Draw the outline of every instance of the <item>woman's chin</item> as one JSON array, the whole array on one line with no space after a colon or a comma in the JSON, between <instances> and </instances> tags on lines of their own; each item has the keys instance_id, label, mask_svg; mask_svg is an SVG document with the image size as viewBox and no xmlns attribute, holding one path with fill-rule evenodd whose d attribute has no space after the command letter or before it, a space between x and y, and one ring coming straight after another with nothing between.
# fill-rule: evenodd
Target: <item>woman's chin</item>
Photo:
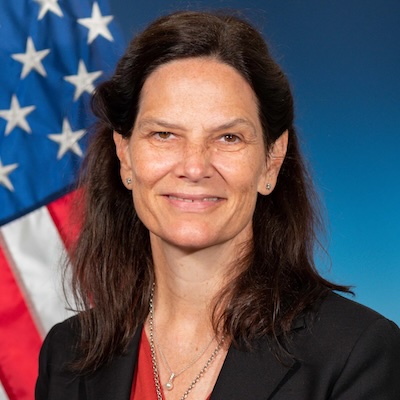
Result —
<instances>
[{"instance_id":1,"label":"woman's chin","mask_svg":"<svg viewBox=\"0 0 400 400\"><path fill-rule=\"evenodd\" d=\"M180 248L186 251L195 251L204 249L212 247L222 243L221 236L215 234L214 230L206 231L204 229L198 230L192 228L190 229L176 229L172 228L165 234L151 234L151 236L155 236L156 241L161 245L163 243L166 245L175 247Z\"/></svg>"}]
</instances>

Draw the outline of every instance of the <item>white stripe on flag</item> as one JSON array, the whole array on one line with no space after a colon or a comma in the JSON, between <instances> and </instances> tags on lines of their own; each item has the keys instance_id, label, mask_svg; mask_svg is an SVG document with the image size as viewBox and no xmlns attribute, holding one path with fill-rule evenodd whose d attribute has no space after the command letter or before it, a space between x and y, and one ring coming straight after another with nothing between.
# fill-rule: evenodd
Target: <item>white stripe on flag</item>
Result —
<instances>
[{"instance_id":1,"label":"white stripe on flag","mask_svg":"<svg viewBox=\"0 0 400 400\"><path fill-rule=\"evenodd\" d=\"M9 399L0 381L0 400L7 400Z\"/></svg>"},{"instance_id":2,"label":"white stripe on flag","mask_svg":"<svg viewBox=\"0 0 400 400\"><path fill-rule=\"evenodd\" d=\"M18 279L22 285L21 289L24 293L33 310L33 317L37 324L39 332L45 335L54 324L63 320L72 314L65 310L65 304L61 282L61 264L64 247L58 232L46 207L43 207L2 227L1 230L8 253L12 258L12 266L15 270Z\"/></svg>"}]
</instances>

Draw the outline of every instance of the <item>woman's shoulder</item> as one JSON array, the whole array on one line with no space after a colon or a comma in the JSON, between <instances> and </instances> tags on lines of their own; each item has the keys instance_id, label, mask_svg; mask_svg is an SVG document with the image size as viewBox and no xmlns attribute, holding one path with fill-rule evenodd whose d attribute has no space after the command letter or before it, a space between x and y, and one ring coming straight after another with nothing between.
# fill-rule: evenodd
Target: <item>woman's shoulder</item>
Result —
<instances>
[{"instance_id":1,"label":"woman's shoulder","mask_svg":"<svg viewBox=\"0 0 400 400\"><path fill-rule=\"evenodd\" d=\"M356 335L375 325L382 327L383 331L387 330L400 334L399 329L396 324L374 310L353 300L342 296L334 292L330 292L322 301L315 314L314 329L327 329L333 332L341 333L346 332L350 334Z\"/></svg>"},{"instance_id":2,"label":"woman's shoulder","mask_svg":"<svg viewBox=\"0 0 400 400\"><path fill-rule=\"evenodd\" d=\"M50 330L47 336L51 338L55 337L63 342L65 341L73 343L79 337L80 331L80 319L79 315L75 315L67 319L54 325Z\"/></svg>"},{"instance_id":3,"label":"woman's shoulder","mask_svg":"<svg viewBox=\"0 0 400 400\"><path fill-rule=\"evenodd\" d=\"M76 358L79 339L79 317L75 316L55 325L48 333L44 341L40 351L39 362L39 373L35 389L35 399L46 399L50 398L67 399L76 398L70 394L79 386L73 384L77 376L71 372L71 367ZM61 393L59 388L63 388ZM66 390L67 386L70 389Z\"/></svg>"},{"instance_id":4,"label":"woman's shoulder","mask_svg":"<svg viewBox=\"0 0 400 400\"><path fill-rule=\"evenodd\" d=\"M320 355L324 354L324 357L338 359L343 358L343 362L352 354L365 351L370 354L382 352L387 353L391 351L400 357L400 330L396 324L377 312L353 300L344 297L334 292L330 292L321 302L314 312L305 320L304 329L298 332L296 342L300 345L298 348Z\"/></svg>"},{"instance_id":5,"label":"woman's shoulder","mask_svg":"<svg viewBox=\"0 0 400 400\"><path fill-rule=\"evenodd\" d=\"M71 363L76 355L80 334L80 329L79 316L75 315L53 326L47 334L42 347L41 354L45 353L47 357L52 359L50 361L51 365L57 365L59 366Z\"/></svg>"},{"instance_id":6,"label":"woman's shoulder","mask_svg":"<svg viewBox=\"0 0 400 400\"><path fill-rule=\"evenodd\" d=\"M352 300L331 292L320 303L313 312L304 319L303 325L294 332L291 351L300 366L297 378L297 385L307 381L313 382L313 392L320 394L312 398L374 399L396 399L400 389L400 382L394 372L400 370L400 330L396 324L375 311ZM303 398L311 398L305 394Z\"/></svg>"}]
</instances>

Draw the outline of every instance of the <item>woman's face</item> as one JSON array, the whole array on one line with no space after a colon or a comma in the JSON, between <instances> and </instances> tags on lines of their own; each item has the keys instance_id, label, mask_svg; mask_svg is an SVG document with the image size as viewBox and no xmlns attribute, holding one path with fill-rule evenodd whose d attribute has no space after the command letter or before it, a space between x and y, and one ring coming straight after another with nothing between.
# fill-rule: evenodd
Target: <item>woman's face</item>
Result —
<instances>
[{"instance_id":1,"label":"woman's face","mask_svg":"<svg viewBox=\"0 0 400 400\"><path fill-rule=\"evenodd\" d=\"M121 161L121 176L126 186L132 190L134 205L139 217L156 240L191 250L205 248L230 241L237 244L250 239L252 234L252 218L258 193L265 195L272 191L265 188L269 182L273 189L286 147L286 134L282 144L274 145L274 151L281 149L281 157L268 158L265 150L255 94L249 85L234 68L210 58L191 58L171 62L163 65L150 74L142 89L138 113L131 138L125 140L118 133L114 134L118 156ZM126 178L131 178L131 185L126 183Z\"/></svg>"}]
</instances>

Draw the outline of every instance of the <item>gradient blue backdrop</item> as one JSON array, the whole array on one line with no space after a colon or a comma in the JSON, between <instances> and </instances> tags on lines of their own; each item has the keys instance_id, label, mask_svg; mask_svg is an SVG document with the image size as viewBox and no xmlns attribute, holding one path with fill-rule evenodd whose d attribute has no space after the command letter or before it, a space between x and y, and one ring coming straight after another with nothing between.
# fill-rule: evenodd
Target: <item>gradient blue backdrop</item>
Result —
<instances>
[{"instance_id":1,"label":"gradient blue backdrop","mask_svg":"<svg viewBox=\"0 0 400 400\"><path fill-rule=\"evenodd\" d=\"M325 276L338 282L355 286L356 300L373 308L400 324L400 214L398 210L400 203L399 155L400 143L400 2L396 0L307 1L229 0L214 1L110 0L112 10L127 40L158 16L177 9L213 9L226 8L241 9L264 33L273 53L288 75L293 87L296 101L296 123L301 138L303 150L311 165L316 185L326 209L330 260L322 257L318 266Z\"/></svg>"}]
</instances>

